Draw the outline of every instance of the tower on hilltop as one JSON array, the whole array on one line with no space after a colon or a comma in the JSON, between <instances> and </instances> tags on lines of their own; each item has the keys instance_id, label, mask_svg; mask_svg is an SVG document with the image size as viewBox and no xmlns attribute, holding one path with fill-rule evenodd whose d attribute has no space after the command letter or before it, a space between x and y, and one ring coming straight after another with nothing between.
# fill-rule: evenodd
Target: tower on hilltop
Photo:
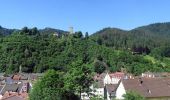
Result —
<instances>
[{"instance_id":1,"label":"tower on hilltop","mask_svg":"<svg viewBox=\"0 0 170 100\"><path fill-rule=\"evenodd\" d=\"M74 33L73 28L74 27L69 27L69 33L72 34Z\"/></svg>"},{"instance_id":2,"label":"tower on hilltop","mask_svg":"<svg viewBox=\"0 0 170 100\"><path fill-rule=\"evenodd\" d=\"M22 66L20 64L19 69L19 73L22 73Z\"/></svg>"}]
</instances>

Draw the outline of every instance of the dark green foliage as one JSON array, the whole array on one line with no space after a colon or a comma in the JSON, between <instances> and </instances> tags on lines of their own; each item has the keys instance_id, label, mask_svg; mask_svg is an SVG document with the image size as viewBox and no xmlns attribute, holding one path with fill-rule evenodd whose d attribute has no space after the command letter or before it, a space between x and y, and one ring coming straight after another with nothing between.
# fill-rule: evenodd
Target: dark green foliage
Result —
<instances>
[{"instance_id":1,"label":"dark green foliage","mask_svg":"<svg viewBox=\"0 0 170 100\"><path fill-rule=\"evenodd\" d=\"M13 32L17 30L14 29L11 29L3 28L1 25L0 28L0 37L9 35Z\"/></svg>"},{"instance_id":2,"label":"dark green foliage","mask_svg":"<svg viewBox=\"0 0 170 100\"><path fill-rule=\"evenodd\" d=\"M169 40L168 33L165 35L152 32L139 29L135 29L130 31L126 31L118 29L107 28L98 32L92 36L88 36L86 32L86 37L83 37L82 32L77 32L74 34L68 35L66 31L61 31L49 28L46 28L42 30L38 30L36 27L31 29L25 27L20 31L16 31L12 34L4 37L0 37L0 71L10 73L18 72L19 67L21 64L23 72L43 72L49 69L55 69L55 70L67 72L72 64L80 60L83 64L83 65L87 66L92 70L96 69L96 72L101 73L106 69L112 72L121 71L121 68L125 68L129 72L138 75L143 72L148 71L159 72L166 71L170 72L170 65L169 61L170 51L169 47L170 42ZM54 31L60 34L58 37L53 35ZM95 64L96 58L101 64ZM98 71L98 67L100 70L102 71ZM165 29L168 30L168 28Z\"/></svg>"},{"instance_id":3,"label":"dark green foliage","mask_svg":"<svg viewBox=\"0 0 170 100\"><path fill-rule=\"evenodd\" d=\"M64 73L62 72L57 72L53 70L48 70L50 71L47 71L45 75L39 80L34 84L34 86L33 90L31 90L29 98L31 99L29 100L79 100L77 96L73 93L71 92L67 92L67 91L64 86Z\"/></svg>"},{"instance_id":4,"label":"dark green foliage","mask_svg":"<svg viewBox=\"0 0 170 100\"><path fill-rule=\"evenodd\" d=\"M85 34L85 38L88 39L89 37L89 35L87 31Z\"/></svg>"},{"instance_id":5,"label":"dark green foliage","mask_svg":"<svg viewBox=\"0 0 170 100\"><path fill-rule=\"evenodd\" d=\"M128 91L124 96L124 100L144 100L146 99L137 93L133 91Z\"/></svg>"},{"instance_id":6,"label":"dark green foliage","mask_svg":"<svg viewBox=\"0 0 170 100\"><path fill-rule=\"evenodd\" d=\"M112 47L116 49L123 49L128 50L126 49L133 51L131 52L135 52L138 54L143 54L141 53L149 54L156 48L163 47L170 46L170 23L159 23L155 24L152 24L147 26L141 27L128 31L123 30L114 28L106 28L102 30L95 33L91 38L93 38L97 43L101 45L102 44L108 47Z\"/></svg>"},{"instance_id":7,"label":"dark green foliage","mask_svg":"<svg viewBox=\"0 0 170 100\"><path fill-rule=\"evenodd\" d=\"M104 66L104 63L99 61L96 61L94 64L94 70L95 72L100 74L104 72L106 70L106 66Z\"/></svg>"},{"instance_id":8,"label":"dark green foliage","mask_svg":"<svg viewBox=\"0 0 170 100\"><path fill-rule=\"evenodd\" d=\"M78 38L82 38L83 36L82 32L80 30L79 32L75 32L75 35L74 33L73 37Z\"/></svg>"}]
</instances>

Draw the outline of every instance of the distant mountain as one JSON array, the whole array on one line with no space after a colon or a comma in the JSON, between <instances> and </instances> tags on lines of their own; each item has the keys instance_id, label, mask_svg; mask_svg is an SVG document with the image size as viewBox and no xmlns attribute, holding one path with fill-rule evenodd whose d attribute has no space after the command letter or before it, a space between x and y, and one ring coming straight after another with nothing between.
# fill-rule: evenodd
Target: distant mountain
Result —
<instances>
[{"instance_id":1,"label":"distant mountain","mask_svg":"<svg viewBox=\"0 0 170 100\"><path fill-rule=\"evenodd\" d=\"M10 35L11 33L15 31L15 29L11 29L3 28L1 25L0 28L0 36Z\"/></svg>"},{"instance_id":2,"label":"distant mountain","mask_svg":"<svg viewBox=\"0 0 170 100\"><path fill-rule=\"evenodd\" d=\"M108 34L112 33L110 34L125 33L143 33L152 34L165 35L169 35L170 37L170 22L165 22L167 23L157 23L144 26L138 27L128 31L126 30L116 28L112 28L108 27L110 28L105 28L95 33L94 32L94 36L96 34L106 34L110 33Z\"/></svg>"},{"instance_id":3,"label":"distant mountain","mask_svg":"<svg viewBox=\"0 0 170 100\"><path fill-rule=\"evenodd\" d=\"M40 33L41 34L47 35L56 33L60 35L63 34L67 33L69 32L57 29L47 27L47 28L42 29L38 29L38 30ZM0 36L4 36L12 34L14 31L21 31L21 29L11 29L3 28L1 25L0 27Z\"/></svg>"},{"instance_id":4,"label":"distant mountain","mask_svg":"<svg viewBox=\"0 0 170 100\"><path fill-rule=\"evenodd\" d=\"M40 31L40 34L51 34L55 33L62 34L68 33L69 32L57 29L47 27L43 29L38 30Z\"/></svg>"},{"instance_id":5,"label":"distant mountain","mask_svg":"<svg viewBox=\"0 0 170 100\"><path fill-rule=\"evenodd\" d=\"M166 22L168 23L158 23L152 24L145 26L139 27L128 31L116 28L105 28L95 33L90 37L99 44L104 45L105 45L108 47L112 47L118 49L125 49L148 48L150 49L162 46L170 46L170 22Z\"/></svg>"},{"instance_id":6,"label":"distant mountain","mask_svg":"<svg viewBox=\"0 0 170 100\"><path fill-rule=\"evenodd\" d=\"M159 35L163 35L170 36L170 22L165 22L167 23L158 23L152 24L145 26L139 27L132 30L134 30L143 31L147 33L158 34Z\"/></svg>"}]
</instances>

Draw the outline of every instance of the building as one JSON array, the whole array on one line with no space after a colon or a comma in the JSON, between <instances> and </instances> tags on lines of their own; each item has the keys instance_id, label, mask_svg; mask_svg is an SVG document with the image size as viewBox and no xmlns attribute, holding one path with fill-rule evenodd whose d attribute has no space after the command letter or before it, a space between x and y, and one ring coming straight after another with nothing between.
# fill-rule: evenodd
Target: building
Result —
<instances>
[{"instance_id":1,"label":"building","mask_svg":"<svg viewBox=\"0 0 170 100\"><path fill-rule=\"evenodd\" d=\"M91 99L89 98L94 96L100 98L104 98L104 87L103 80L106 74L107 73L101 73L103 74L98 74L94 75L93 79L94 81L94 83L90 86L91 92L89 94L91 95L89 95L86 93L81 93L81 99L84 100L89 100Z\"/></svg>"},{"instance_id":2,"label":"building","mask_svg":"<svg viewBox=\"0 0 170 100\"><path fill-rule=\"evenodd\" d=\"M107 100L112 100L112 98L115 98L115 95L118 84L106 84L104 90L104 98Z\"/></svg>"},{"instance_id":3,"label":"building","mask_svg":"<svg viewBox=\"0 0 170 100\"><path fill-rule=\"evenodd\" d=\"M82 93L81 96L83 100L89 100L91 96L92 97L94 96L102 99L105 98L108 100L112 100L110 99L115 97L115 91L119 82L123 77L124 79L125 74L121 72L116 72L114 73L108 73L96 74L93 79L94 79L95 82L93 83L91 87L90 87L92 91L90 93L91 95L86 94L88 93Z\"/></svg>"},{"instance_id":4,"label":"building","mask_svg":"<svg viewBox=\"0 0 170 100\"><path fill-rule=\"evenodd\" d=\"M30 73L32 74L22 73L21 72L16 74L11 75L7 75L3 74L0 76L0 100L2 99L3 100L27 100L28 98L28 92L32 87L32 82L34 82L39 78L43 76L43 74L39 73Z\"/></svg>"},{"instance_id":5,"label":"building","mask_svg":"<svg viewBox=\"0 0 170 100\"><path fill-rule=\"evenodd\" d=\"M122 72L117 72L113 73L109 73L111 74L107 73L104 79L104 85L109 84L118 84L118 83L120 80L121 79L125 77L125 74Z\"/></svg>"},{"instance_id":6,"label":"building","mask_svg":"<svg viewBox=\"0 0 170 100\"><path fill-rule=\"evenodd\" d=\"M116 90L115 97L117 99L124 99L123 95L126 94L127 91L134 91L138 93L144 97L150 100L170 100L170 78L138 78L134 79L123 79L119 84Z\"/></svg>"},{"instance_id":7,"label":"building","mask_svg":"<svg viewBox=\"0 0 170 100\"><path fill-rule=\"evenodd\" d=\"M73 27L69 27L69 34L74 34L74 32Z\"/></svg>"},{"instance_id":8,"label":"building","mask_svg":"<svg viewBox=\"0 0 170 100\"><path fill-rule=\"evenodd\" d=\"M150 78L155 78L156 77L156 73L148 72L144 72L146 73L142 73L141 76L141 77Z\"/></svg>"}]
</instances>

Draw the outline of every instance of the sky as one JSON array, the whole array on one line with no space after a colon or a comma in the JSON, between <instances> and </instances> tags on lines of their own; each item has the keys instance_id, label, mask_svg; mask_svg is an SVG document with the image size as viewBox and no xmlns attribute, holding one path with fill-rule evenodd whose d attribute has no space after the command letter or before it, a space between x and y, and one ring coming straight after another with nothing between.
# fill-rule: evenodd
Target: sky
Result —
<instances>
[{"instance_id":1,"label":"sky","mask_svg":"<svg viewBox=\"0 0 170 100\"><path fill-rule=\"evenodd\" d=\"M170 22L170 0L0 0L0 26L8 28L15 28L20 29L26 26L30 28L35 27L41 28L49 27L68 31L69 27L74 27L74 31L88 32L91 34L102 29L106 27L114 27L123 29L128 30L135 28L139 26L160 22Z\"/></svg>"}]
</instances>

